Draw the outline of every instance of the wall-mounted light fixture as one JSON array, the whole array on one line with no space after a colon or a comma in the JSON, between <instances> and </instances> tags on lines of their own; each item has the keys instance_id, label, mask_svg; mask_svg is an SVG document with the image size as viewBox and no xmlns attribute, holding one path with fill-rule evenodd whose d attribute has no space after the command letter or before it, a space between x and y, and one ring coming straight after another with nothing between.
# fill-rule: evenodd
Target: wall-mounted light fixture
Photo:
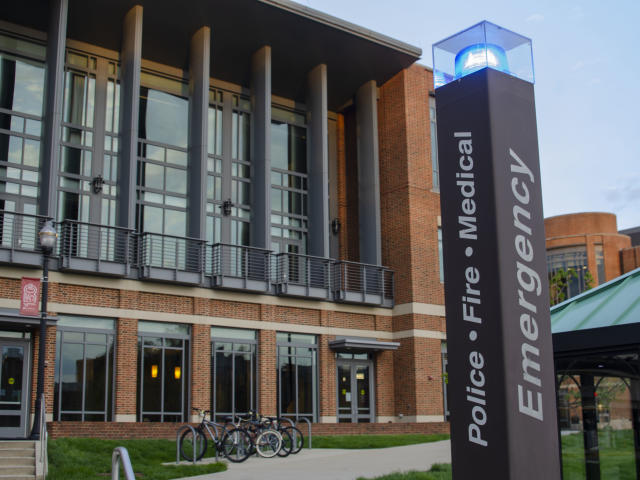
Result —
<instances>
[{"instance_id":1,"label":"wall-mounted light fixture","mask_svg":"<svg viewBox=\"0 0 640 480\"><path fill-rule=\"evenodd\" d=\"M151 377L153 378L157 378L158 374L158 365L155 365L155 364L151 366Z\"/></svg>"},{"instance_id":2,"label":"wall-mounted light fixture","mask_svg":"<svg viewBox=\"0 0 640 480\"><path fill-rule=\"evenodd\" d=\"M341 223L339 219L338 218L334 218L331 223L331 228L334 235L337 235L340 231L341 227Z\"/></svg>"},{"instance_id":3,"label":"wall-mounted light fixture","mask_svg":"<svg viewBox=\"0 0 640 480\"><path fill-rule=\"evenodd\" d=\"M94 193L97 194L101 192L102 192L105 181L101 174L92 179L92 188Z\"/></svg>"},{"instance_id":4,"label":"wall-mounted light fixture","mask_svg":"<svg viewBox=\"0 0 640 480\"><path fill-rule=\"evenodd\" d=\"M181 368L180 366L176 366L175 368L174 366L174 378L178 380L179 379L181 378Z\"/></svg>"},{"instance_id":5,"label":"wall-mounted light fixture","mask_svg":"<svg viewBox=\"0 0 640 480\"><path fill-rule=\"evenodd\" d=\"M231 214L231 210L233 206L231 199L226 199L221 206L223 215L225 216L229 216Z\"/></svg>"}]
</instances>

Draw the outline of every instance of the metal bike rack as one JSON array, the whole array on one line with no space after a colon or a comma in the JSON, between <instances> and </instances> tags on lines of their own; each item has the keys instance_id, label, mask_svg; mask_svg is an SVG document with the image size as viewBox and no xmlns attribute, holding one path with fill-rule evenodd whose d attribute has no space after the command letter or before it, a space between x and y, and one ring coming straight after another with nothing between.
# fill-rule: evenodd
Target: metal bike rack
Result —
<instances>
[{"instance_id":1,"label":"metal bike rack","mask_svg":"<svg viewBox=\"0 0 640 480\"><path fill-rule=\"evenodd\" d=\"M312 450L312 425L310 421L305 417L303 417L299 420L303 420L307 423L308 427L308 433L309 443L308 448ZM282 419L287 420L291 423L292 426L295 426L293 421L288 417L281 417Z\"/></svg>"},{"instance_id":2,"label":"metal bike rack","mask_svg":"<svg viewBox=\"0 0 640 480\"><path fill-rule=\"evenodd\" d=\"M135 477L130 460L127 449L124 447L116 447L112 454L112 467L111 480L119 480L120 463L121 461L123 467L126 480L136 480Z\"/></svg>"},{"instance_id":3,"label":"metal bike rack","mask_svg":"<svg viewBox=\"0 0 640 480\"><path fill-rule=\"evenodd\" d=\"M196 448L197 434L195 428L192 426L187 424L179 428L176 435L176 464L180 464L180 439L181 433L187 429L190 429L193 435L194 440L193 443L193 455L192 457L194 466L196 463ZM217 449L216 451L216 462L217 460Z\"/></svg>"}]
</instances>

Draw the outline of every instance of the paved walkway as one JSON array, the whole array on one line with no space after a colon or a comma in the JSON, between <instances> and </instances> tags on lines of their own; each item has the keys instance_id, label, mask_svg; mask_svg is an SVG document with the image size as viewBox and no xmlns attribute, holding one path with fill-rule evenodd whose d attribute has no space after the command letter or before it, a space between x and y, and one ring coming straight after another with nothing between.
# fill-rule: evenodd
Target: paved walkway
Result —
<instances>
[{"instance_id":1,"label":"paved walkway","mask_svg":"<svg viewBox=\"0 0 640 480\"><path fill-rule=\"evenodd\" d=\"M189 477L189 480L311 480L354 480L361 476L369 478L399 471L417 470L426 471L435 463L451 463L450 440L438 442L380 449L347 450L343 449L304 449L299 454L281 458L265 459L253 457L240 464L230 463L226 472Z\"/></svg>"}]
</instances>

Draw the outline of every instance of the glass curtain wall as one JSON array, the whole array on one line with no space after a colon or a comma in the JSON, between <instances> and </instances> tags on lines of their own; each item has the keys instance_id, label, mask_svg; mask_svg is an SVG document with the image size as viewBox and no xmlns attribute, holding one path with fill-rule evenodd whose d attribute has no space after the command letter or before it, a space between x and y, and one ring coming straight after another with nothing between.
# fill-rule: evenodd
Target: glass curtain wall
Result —
<instances>
[{"instance_id":1,"label":"glass curtain wall","mask_svg":"<svg viewBox=\"0 0 640 480\"><path fill-rule=\"evenodd\" d=\"M304 417L313 422L317 420L317 338L313 335L286 333L277 333L278 361L278 411L280 416L285 416L297 419Z\"/></svg>"},{"instance_id":2,"label":"glass curtain wall","mask_svg":"<svg viewBox=\"0 0 640 480\"><path fill-rule=\"evenodd\" d=\"M150 234L143 237L143 260L145 264L159 267L184 269L186 265L187 203L188 133L189 116L188 95L188 85L177 80L142 72L141 77L139 120L138 165L137 187L138 191L137 210L137 228L139 232Z\"/></svg>"},{"instance_id":3,"label":"glass curtain wall","mask_svg":"<svg viewBox=\"0 0 640 480\"><path fill-rule=\"evenodd\" d=\"M114 351L115 319L67 316L60 316L57 324L56 341L56 358L54 378L54 420L59 421L111 421L113 417L114 365Z\"/></svg>"},{"instance_id":4,"label":"glass curtain wall","mask_svg":"<svg viewBox=\"0 0 640 480\"><path fill-rule=\"evenodd\" d=\"M272 107L271 141L271 249L277 253L307 254L308 215L307 210L308 185L307 178L307 133L305 117L301 114L279 108Z\"/></svg>"},{"instance_id":5,"label":"glass curtain wall","mask_svg":"<svg viewBox=\"0 0 640 480\"><path fill-rule=\"evenodd\" d=\"M46 51L43 45L0 33L0 212L0 240L2 245L20 248L35 248L38 228L34 218L24 217L4 212L13 212L35 215L37 211L36 205L40 177L39 173L45 73L44 60Z\"/></svg>"},{"instance_id":6,"label":"glass curtain wall","mask_svg":"<svg viewBox=\"0 0 640 480\"><path fill-rule=\"evenodd\" d=\"M251 107L249 99L234 94L232 98L233 109L231 121L232 125L231 177L231 196L232 206L230 218L230 241L232 245L250 246L250 166L251 162L250 149L250 111Z\"/></svg>"},{"instance_id":7,"label":"glass curtain wall","mask_svg":"<svg viewBox=\"0 0 640 480\"><path fill-rule=\"evenodd\" d=\"M223 421L227 416L245 415L248 411L256 408L256 359L257 335L255 331L220 327L212 327L211 331L212 347L212 384L213 388L212 407L216 421Z\"/></svg>"},{"instance_id":8,"label":"glass curtain wall","mask_svg":"<svg viewBox=\"0 0 640 480\"><path fill-rule=\"evenodd\" d=\"M224 92L212 90L209 94L208 121L208 129L207 190L207 207L206 230L206 241L214 243L221 243L221 224L223 216L222 206L223 202L222 196L223 170L224 157L223 156L223 102Z\"/></svg>"},{"instance_id":9,"label":"glass curtain wall","mask_svg":"<svg viewBox=\"0 0 640 480\"><path fill-rule=\"evenodd\" d=\"M119 85L118 80L118 64L112 60L68 49L66 54L59 184L58 219L111 226L115 226L118 150ZM86 229L73 226L73 254L86 255L90 242L98 239ZM101 233L102 259L108 253L113 256L113 240L105 231ZM94 179L102 179L103 183L100 189L94 189L92 185Z\"/></svg>"},{"instance_id":10,"label":"glass curtain wall","mask_svg":"<svg viewBox=\"0 0 640 480\"><path fill-rule=\"evenodd\" d=\"M190 334L190 325L180 324L140 321L138 325L138 376L137 415L138 421L149 422L178 422L185 421L188 417L189 342Z\"/></svg>"}]
</instances>

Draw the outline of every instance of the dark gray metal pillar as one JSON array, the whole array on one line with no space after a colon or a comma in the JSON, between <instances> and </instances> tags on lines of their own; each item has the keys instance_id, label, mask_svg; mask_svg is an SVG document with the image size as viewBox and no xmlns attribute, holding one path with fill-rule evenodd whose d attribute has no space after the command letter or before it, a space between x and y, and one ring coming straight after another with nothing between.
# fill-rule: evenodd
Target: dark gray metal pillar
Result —
<instances>
[{"instance_id":1,"label":"dark gray metal pillar","mask_svg":"<svg viewBox=\"0 0 640 480\"><path fill-rule=\"evenodd\" d=\"M41 168L42 175L39 207L38 211L42 215L56 218L58 170L60 153L59 141L61 136L61 126L63 103L64 71L68 9L68 0L55 0L50 2L50 16L47 40L46 63L46 96L44 114L44 125L42 141Z\"/></svg>"},{"instance_id":2,"label":"dark gray metal pillar","mask_svg":"<svg viewBox=\"0 0 640 480\"><path fill-rule=\"evenodd\" d=\"M122 227L135 229L137 151L140 84L141 52L142 48L142 29L143 7L139 5L132 8L125 16L123 24L123 33L121 57L120 121L120 149L118 175L118 200L116 218L117 225Z\"/></svg>"},{"instance_id":3,"label":"dark gray metal pillar","mask_svg":"<svg viewBox=\"0 0 640 480\"><path fill-rule=\"evenodd\" d=\"M597 405L595 393L594 376L587 374L582 374L580 387L582 403L583 431L586 474L586 480L600 480L600 469L598 439L597 420Z\"/></svg>"},{"instance_id":4,"label":"dark gray metal pillar","mask_svg":"<svg viewBox=\"0 0 640 480\"><path fill-rule=\"evenodd\" d=\"M194 238L205 239L206 231L206 203L207 161L208 105L210 66L210 28L205 26L198 30L191 39L190 52L190 70L189 91L190 95L189 116L189 184L188 235Z\"/></svg>"},{"instance_id":5,"label":"dark gray metal pillar","mask_svg":"<svg viewBox=\"0 0 640 480\"><path fill-rule=\"evenodd\" d=\"M329 258L329 223L328 200L329 196L328 179L328 118L327 95L327 66L322 64L315 67L308 75L307 104L309 115L307 132L308 136L309 192L309 254L321 257Z\"/></svg>"},{"instance_id":6,"label":"dark gray metal pillar","mask_svg":"<svg viewBox=\"0 0 640 480\"><path fill-rule=\"evenodd\" d=\"M253 110L252 117L252 151L251 186L252 190L251 203L251 246L270 249L270 186L271 154L270 150L271 124L271 46L264 46L252 55L251 101Z\"/></svg>"},{"instance_id":7,"label":"dark gray metal pillar","mask_svg":"<svg viewBox=\"0 0 640 480\"><path fill-rule=\"evenodd\" d=\"M630 387L632 411L632 418L633 432L635 456L636 479L640 479L640 379L636 378L632 378Z\"/></svg>"},{"instance_id":8,"label":"dark gray metal pillar","mask_svg":"<svg viewBox=\"0 0 640 480\"><path fill-rule=\"evenodd\" d=\"M360 261L367 264L381 265L382 261L381 256L380 186L379 177L378 126L377 117L377 89L375 81L369 81L360 87L356 94L357 151L359 215Z\"/></svg>"}]
</instances>

